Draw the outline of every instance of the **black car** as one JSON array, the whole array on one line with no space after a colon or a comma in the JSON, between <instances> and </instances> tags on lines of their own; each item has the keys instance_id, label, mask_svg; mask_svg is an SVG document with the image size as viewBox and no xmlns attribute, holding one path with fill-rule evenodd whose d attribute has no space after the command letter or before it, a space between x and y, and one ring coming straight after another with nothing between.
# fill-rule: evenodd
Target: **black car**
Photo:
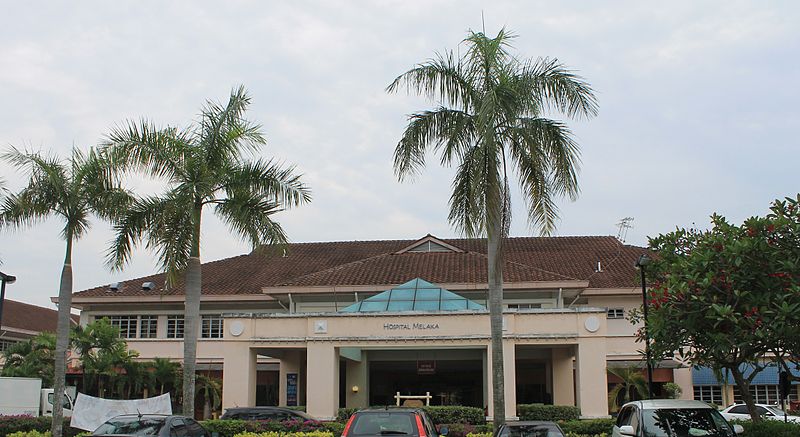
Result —
<instances>
[{"instance_id":1,"label":"black car","mask_svg":"<svg viewBox=\"0 0 800 437\"><path fill-rule=\"evenodd\" d=\"M176 415L134 414L114 416L104 423L93 432L92 436L119 436L178 437L210 437L210 433L201 427L199 423L190 418Z\"/></svg>"},{"instance_id":2,"label":"black car","mask_svg":"<svg viewBox=\"0 0 800 437\"><path fill-rule=\"evenodd\" d=\"M221 419L251 420L272 421L299 420L304 421L317 420L302 411L292 410L287 408L275 407L238 407L234 408L227 408Z\"/></svg>"},{"instance_id":3,"label":"black car","mask_svg":"<svg viewBox=\"0 0 800 437\"><path fill-rule=\"evenodd\" d=\"M403 436L424 437L431 437L446 436L448 430L444 428L439 433L431 420L424 410L413 408L386 408L382 409L365 409L354 413L348 421L341 437Z\"/></svg>"},{"instance_id":4,"label":"black car","mask_svg":"<svg viewBox=\"0 0 800 437\"><path fill-rule=\"evenodd\" d=\"M495 437L564 437L565 435L560 427L556 423L548 421L522 421L518 422L508 422L501 426L497 432Z\"/></svg>"}]
</instances>

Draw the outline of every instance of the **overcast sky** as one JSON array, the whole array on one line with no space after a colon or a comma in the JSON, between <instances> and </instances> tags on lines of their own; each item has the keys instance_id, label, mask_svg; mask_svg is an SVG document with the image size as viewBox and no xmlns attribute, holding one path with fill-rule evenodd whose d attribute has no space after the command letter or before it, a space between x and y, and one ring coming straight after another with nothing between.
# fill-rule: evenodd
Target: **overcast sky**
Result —
<instances>
[{"instance_id":1,"label":"overcast sky","mask_svg":"<svg viewBox=\"0 0 800 437\"><path fill-rule=\"evenodd\" d=\"M487 34L494 35L503 25L517 34L514 51L520 58L555 57L584 76L598 93L600 116L588 121L570 122L582 149L581 196L576 202L560 201L562 219L555 235L616 235L620 218L635 217L626 242L645 246L648 237L693 224L705 226L714 210L736 221L765 212L770 200L799 192L797 143L800 91L800 2L702 2L406 1L177 2L132 1L30 2L3 1L0 19L0 145L50 150L65 157L71 148L95 146L114 124L144 116L162 125L185 126L193 120L206 99L226 100L233 86L244 84L254 99L248 118L261 123L269 142L262 155L296 165L313 191L313 203L277 216L295 242L384 239L416 239L430 233L440 237L457 236L446 220L452 170L440 168L436 158L415 182L398 183L392 172L392 153L411 112L434 106L415 96L385 94L384 88L398 75L440 51L457 48L469 29L480 30L483 11ZM51 307L50 297L56 295L64 250L56 220L26 230L0 233L0 271L18 276L5 297ZM74 253L75 291L152 273L157 269L152 255L142 250L126 270L114 274L104 267L103 254L112 235L106 223L96 221L91 233L77 243ZM250 249L209 216L203 226L203 261L239 255ZM516 197L513 236L536 235L526 224L522 200ZM24 180L5 163L0 163L0 174L12 189L20 189Z\"/></svg>"}]
</instances>

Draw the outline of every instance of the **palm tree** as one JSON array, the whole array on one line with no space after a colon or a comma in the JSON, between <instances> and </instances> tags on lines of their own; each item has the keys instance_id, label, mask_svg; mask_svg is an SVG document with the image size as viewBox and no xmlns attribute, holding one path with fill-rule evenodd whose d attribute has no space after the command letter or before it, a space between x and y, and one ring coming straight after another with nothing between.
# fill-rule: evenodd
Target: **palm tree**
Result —
<instances>
[{"instance_id":1,"label":"palm tree","mask_svg":"<svg viewBox=\"0 0 800 437\"><path fill-rule=\"evenodd\" d=\"M209 101L202 111L196 125L184 130L169 127L161 129L146 121L128 122L126 126L113 129L105 145L116 168L138 171L167 181L169 185L165 194L138 199L115 226L117 234L113 247L109 254L109 264L119 269L129 260L133 247L146 240L146 247L157 251L160 263L167 275L167 286L174 286L179 276L185 274L185 311L183 413L192 418L194 411L196 352L201 291L201 219L204 208L213 206L213 211L237 234L257 249L288 242L281 226L270 217L277 212L310 201L310 192L291 167L285 168L270 160L245 160L241 155L258 151L266 142L259 126L243 118L251 100L242 86L234 89L226 106Z\"/></svg>"},{"instance_id":2,"label":"palm tree","mask_svg":"<svg viewBox=\"0 0 800 437\"><path fill-rule=\"evenodd\" d=\"M165 392L165 388L173 386L180 367L180 363L173 362L166 358L162 358L156 357L152 363L152 373L154 377L156 386L159 386L160 390L159 394L163 395Z\"/></svg>"},{"instance_id":3,"label":"palm tree","mask_svg":"<svg viewBox=\"0 0 800 437\"><path fill-rule=\"evenodd\" d=\"M107 164L92 150L85 154L74 148L69 159L61 160L54 156L33 152L21 151L13 147L1 155L3 159L28 175L28 185L19 192L10 194L5 199L0 210L3 225L15 228L31 226L52 216L60 218L64 223L60 236L66 243L65 257L61 275L59 292L54 375L54 404L52 426L52 436L58 437L62 435L63 398L66 368L66 354L70 336L70 317L72 290L72 252L74 242L84 236L90 227L90 217L92 213L109 220L116 211L124 209L128 205L129 195L115 184L107 171Z\"/></svg>"},{"instance_id":4,"label":"palm tree","mask_svg":"<svg viewBox=\"0 0 800 437\"><path fill-rule=\"evenodd\" d=\"M211 412L217 409L221 404L222 385L220 380L206 375L201 374L197 375L196 388L197 393L203 401L203 420L211 419Z\"/></svg>"},{"instance_id":5,"label":"palm tree","mask_svg":"<svg viewBox=\"0 0 800 437\"><path fill-rule=\"evenodd\" d=\"M115 397L116 384L126 379L120 375L120 370L126 368L132 360L138 356L137 352L128 350L126 341L120 337L119 329L113 326L104 318L91 323L83 327L77 326L73 331L72 342L81 357L81 364L84 375L84 390L91 388L96 381L98 396L103 397L108 395ZM122 397L121 391L116 393Z\"/></svg>"},{"instance_id":6,"label":"palm tree","mask_svg":"<svg viewBox=\"0 0 800 437\"><path fill-rule=\"evenodd\" d=\"M505 415L502 342L502 309L503 239L507 236L511 219L509 169L515 170L526 202L530 224L546 235L553 231L558 214L555 199L564 195L574 200L578 194L577 171L579 160L578 146L564 123L544 117L546 111L556 111L571 118L596 115L596 101L590 85L555 60L522 61L509 54L511 35L502 29L494 39L471 31L465 41L467 48L463 57L458 58L451 52L420 64L396 78L386 89L391 93L403 86L440 103L437 108L412 114L394 153L394 171L401 181L418 173L424 166L427 147L439 153L442 165L458 164L450 200L449 222L468 237L487 236L489 306L492 353L494 416L495 423L503 423Z\"/></svg>"},{"instance_id":7,"label":"palm tree","mask_svg":"<svg viewBox=\"0 0 800 437\"><path fill-rule=\"evenodd\" d=\"M635 367L608 367L608 372L622 379L611 391L608 396L609 410L613 412L617 410L619 406L636 399L643 399L647 398L648 394L647 382L640 369Z\"/></svg>"},{"instance_id":8,"label":"palm tree","mask_svg":"<svg viewBox=\"0 0 800 437\"><path fill-rule=\"evenodd\" d=\"M3 376L16 377L26 377L41 378L44 386L49 387L53 384L54 370L54 353L56 342L55 334L50 333L41 333L36 336L26 341L15 343L3 352L4 362L1 374Z\"/></svg>"}]
</instances>

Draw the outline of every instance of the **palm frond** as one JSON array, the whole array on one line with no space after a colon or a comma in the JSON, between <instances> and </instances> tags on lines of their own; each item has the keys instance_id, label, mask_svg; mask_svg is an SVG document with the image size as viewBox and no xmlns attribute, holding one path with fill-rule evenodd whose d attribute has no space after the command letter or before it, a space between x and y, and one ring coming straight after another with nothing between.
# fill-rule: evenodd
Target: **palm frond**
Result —
<instances>
[{"instance_id":1,"label":"palm frond","mask_svg":"<svg viewBox=\"0 0 800 437\"><path fill-rule=\"evenodd\" d=\"M471 107L473 102L477 96L477 90L473 88L473 83L465 76L462 66L452 51L445 54L447 55L438 54L435 58L420 64L397 77L386 89L387 92L396 92L404 83L409 93L413 91L424 95L431 100L440 101L455 108L466 110Z\"/></svg>"},{"instance_id":2,"label":"palm frond","mask_svg":"<svg viewBox=\"0 0 800 437\"><path fill-rule=\"evenodd\" d=\"M255 161L248 161L236 166L227 168L225 174L221 176L221 188L229 198L240 192L251 192L259 197L273 201L285 208L297 206L311 201L311 191L301 180L302 175L296 173L293 166L285 167L275 161L259 159Z\"/></svg>"},{"instance_id":3,"label":"palm frond","mask_svg":"<svg viewBox=\"0 0 800 437\"><path fill-rule=\"evenodd\" d=\"M200 117L199 144L205 152L205 161L211 169L218 168L232 162L237 162L243 151L254 152L266 143L266 140L261 132L261 126L245 119L244 115L252 100L243 86L238 86L232 90L229 100L225 106L212 101L206 103Z\"/></svg>"},{"instance_id":4,"label":"palm frond","mask_svg":"<svg viewBox=\"0 0 800 437\"><path fill-rule=\"evenodd\" d=\"M288 240L283 228L278 223L271 220L270 216L281 211L280 204L263 198L255 193L243 190L231 192L228 198L219 202L215 208L215 212L229 227L231 231L250 243L253 249L276 245L281 246L287 244Z\"/></svg>"},{"instance_id":5,"label":"palm frond","mask_svg":"<svg viewBox=\"0 0 800 437\"><path fill-rule=\"evenodd\" d=\"M171 127L165 128L159 128L149 121L143 119L138 121L129 121L123 125L113 127L102 143L103 151L110 166L116 169L131 169L137 171L142 171L151 176L167 179L171 181L179 180L186 177L186 168L185 161L190 153L190 140L187 133Z\"/></svg>"},{"instance_id":6,"label":"palm frond","mask_svg":"<svg viewBox=\"0 0 800 437\"><path fill-rule=\"evenodd\" d=\"M527 104L533 107L546 107L558 110L570 117L587 118L596 116L598 112L598 103L593 90L586 80L571 70L567 68L556 59L541 58L536 61L524 65L517 77L517 85L521 96L527 97Z\"/></svg>"}]
</instances>

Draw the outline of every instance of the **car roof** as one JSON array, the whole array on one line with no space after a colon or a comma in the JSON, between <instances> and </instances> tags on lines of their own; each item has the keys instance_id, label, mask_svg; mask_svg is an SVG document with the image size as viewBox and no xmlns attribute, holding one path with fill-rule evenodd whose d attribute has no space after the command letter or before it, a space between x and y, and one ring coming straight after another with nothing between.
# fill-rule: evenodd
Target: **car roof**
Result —
<instances>
[{"instance_id":1,"label":"car roof","mask_svg":"<svg viewBox=\"0 0 800 437\"><path fill-rule=\"evenodd\" d=\"M523 426L556 426L556 423L552 421L514 421L510 422L506 422L505 425L511 427L518 426L522 427Z\"/></svg>"},{"instance_id":2,"label":"car roof","mask_svg":"<svg viewBox=\"0 0 800 437\"><path fill-rule=\"evenodd\" d=\"M132 413L130 414L123 414L115 416L110 419L125 418L136 418L140 417L145 418L161 418L174 417L170 415L158 414L140 414ZM174 416L177 417L185 417L183 416Z\"/></svg>"},{"instance_id":3,"label":"car roof","mask_svg":"<svg viewBox=\"0 0 800 437\"><path fill-rule=\"evenodd\" d=\"M380 408L376 407L363 409L356 412L357 413L379 413L384 412L382 413L389 412L419 412L424 411L420 408L408 407L396 407L390 406L388 407Z\"/></svg>"},{"instance_id":4,"label":"car roof","mask_svg":"<svg viewBox=\"0 0 800 437\"><path fill-rule=\"evenodd\" d=\"M628 402L623 406L633 405L643 410L664 409L676 409L680 408L701 409L715 409L706 403L701 401L691 400L667 399L655 399L653 400L644 400Z\"/></svg>"}]
</instances>

